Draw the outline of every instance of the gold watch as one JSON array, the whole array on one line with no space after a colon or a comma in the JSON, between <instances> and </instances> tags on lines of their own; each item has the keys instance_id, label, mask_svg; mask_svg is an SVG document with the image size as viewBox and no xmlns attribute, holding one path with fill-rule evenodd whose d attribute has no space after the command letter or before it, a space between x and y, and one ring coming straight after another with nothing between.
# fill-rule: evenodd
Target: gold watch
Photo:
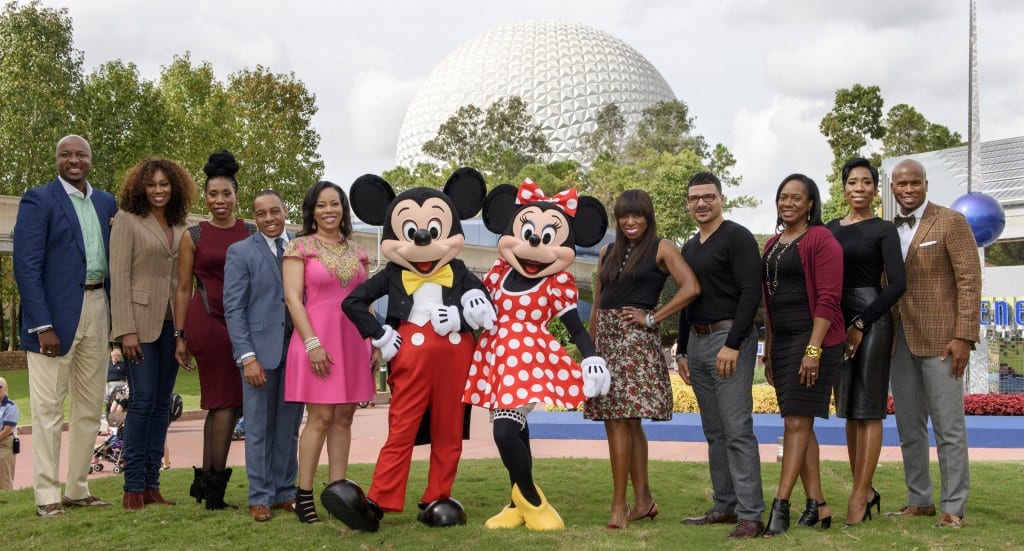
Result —
<instances>
[{"instance_id":1,"label":"gold watch","mask_svg":"<svg viewBox=\"0 0 1024 551\"><path fill-rule=\"evenodd\" d=\"M805 356L809 357L813 359L820 359L822 356L823 350L821 347L812 345L807 345L805 349Z\"/></svg>"}]
</instances>

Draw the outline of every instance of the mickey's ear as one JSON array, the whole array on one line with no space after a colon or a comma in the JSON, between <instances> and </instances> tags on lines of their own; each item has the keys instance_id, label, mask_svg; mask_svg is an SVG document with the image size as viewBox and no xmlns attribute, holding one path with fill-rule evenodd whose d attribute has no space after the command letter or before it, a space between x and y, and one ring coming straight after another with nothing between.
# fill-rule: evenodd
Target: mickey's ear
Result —
<instances>
[{"instance_id":1,"label":"mickey's ear","mask_svg":"<svg viewBox=\"0 0 1024 551\"><path fill-rule=\"evenodd\" d=\"M486 192L486 183L481 173L472 168L463 167L456 170L449 178L444 186L443 193L449 197L455 205L458 217L463 220L471 218L479 212L483 203Z\"/></svg>"},{"instance_id":2,"label":"mickey's ear","mask_svg":"<svg viewBox=\"0 0 1024 551\"><path fill-rule=\"evenodd\" d=\"M517 187L507 184L501 184L489 192L484 200L482 217L485 225L490 232L497 234L502 234L515 213L519 207L515 202L517 191Z\"/></svg>"},{"instance_id":3,"label":"mickey's ear","mask_svg":"<svg viewBox=\"0 0 1024 551\"><path fill-rule=\"evenodd\" d=\"M584 247L590 247L601 241L608 229L608 219L606 211L602 203L594 197L588 196L580 196L577 211L572 221L576 245Z\"/></svg>"},{"instance_id":4,"label":"mickey's ear","mask_svg":"<svg viewBox=\"0 0 1024 551\"><path fill-rule=\"evenodd\" d=\"M365 223L376 226L383 226L385 221L385 215L387 207L396 196L390 184L378 175L366 174L356 179L350 188L349 195L354 214Z\"/></svg>"}]
</instances>

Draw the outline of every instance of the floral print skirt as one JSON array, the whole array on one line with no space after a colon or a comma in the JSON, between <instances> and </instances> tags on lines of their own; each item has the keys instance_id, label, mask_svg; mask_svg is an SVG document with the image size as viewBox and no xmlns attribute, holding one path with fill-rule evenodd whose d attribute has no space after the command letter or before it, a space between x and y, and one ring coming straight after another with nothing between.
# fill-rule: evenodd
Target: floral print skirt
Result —
<instances>
[{"instance_id":1,"label":"floral print skirt","mask_svg":"<svg viewBox=\"0 0 1024 551\"><path fill-rule=\"evenodd\" d=\"M596 344L598 354L606 360L612 379L608 395L588 399L584 407L584 418L595 420L645 418L657 421L664 421L672 419L673 399L667 364L661 350L659 330L640 326L622 321L619 309L600 309L597 314Z\"/></svg>"}]
</instances>

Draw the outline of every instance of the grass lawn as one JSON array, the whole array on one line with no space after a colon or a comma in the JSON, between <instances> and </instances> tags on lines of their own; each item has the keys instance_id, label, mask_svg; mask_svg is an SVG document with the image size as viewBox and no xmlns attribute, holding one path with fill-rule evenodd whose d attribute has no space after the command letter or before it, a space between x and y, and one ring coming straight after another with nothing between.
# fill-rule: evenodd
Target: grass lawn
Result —
<instances>
[{"instance_id":1,"label":"grass lawn","mask_svg":"<svg viewBox=\"0 0 1024 551\"><path fill-rule=\"evenodd\" d=\"M20 416L19 425L27 426L32 424L32 416L30 405L28 383L28 371L23 368L18 370L2 371L0 375L7 379L9 397L18 405ZM182 396L185 411L199 409L200 397L198 373L194 371L179 370L174 391ZM70 404L66 399L64 406L66 420L69 412Z\"/></svg>"},{"instance_id":2,"label":"grass lawn","mask_svg":"<svg viewBox=\"0 0 1024 551\"><path fill-rule=\"evenodd\" d=\"M966 527L960 530L934 528L934 518L877 518L853 529L842 529L849 481L848 465L830 461L821 466L827 500L834 505L836 517L829 531L794 526L805 499L799 488L793 499L794 525L790 532L771 540L736 542L725 539L729 526L687 527L679 523L680 517L700 515L710 504L710 484L705 463L651 462L650 479L661 513L656 519L635 522L619 532L605 529L610 488L609 462L595 459L540 459L535 466L535 477L567 523L566 531L535 533L524 529L491 532L481 527L485 519L499 510L508 500L507 476L499 460L463 460L453 493L469 511L469 525L445 529L430 529L415 521L416 502L426 477L426 462L414 462L405 512L386 516L378 533L368 534L352 532L317 508L325 522L318 525L302 525L290 514L279 514L268 523L253 523L245 510L247 485L242 468L235 471L226 499L240 508L210 513L185 497L193 474L188 469L174 469L161 476L163 495L179 503L173 507L150 506L140 513L129 513L120 508L120 476L94 480L90 486L94 494L119 503L103 510L72 510L65 518L46 520L35 518L31 489L0 493L0 520L6 549L117 549L300 549L337 548L375 550L413 549L480 550L557 549L561 550L650 549L784 549L788 550L857 549L1022 549L1024 529L1018 513L1024 509L1024 496L1018 491L1024 465L1004 461L972 464L972 489ZM874 480L883 497L882 512L899 508L905 497L900 464L882 463ZM762 466L768 504L779 475L779 464L769 463ZM373 465L352 465L348 476L367 486ZM322 488L326 468L320 469L316 492ZM938 480L937 465L933 464L933 477Z\"/></svg>"}]
</instances>

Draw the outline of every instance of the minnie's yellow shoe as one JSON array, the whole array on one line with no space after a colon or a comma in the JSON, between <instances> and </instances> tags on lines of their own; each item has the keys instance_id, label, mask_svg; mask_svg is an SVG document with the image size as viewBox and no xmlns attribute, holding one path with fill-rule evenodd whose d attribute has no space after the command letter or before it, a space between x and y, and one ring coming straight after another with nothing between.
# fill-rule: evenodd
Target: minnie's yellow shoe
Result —
<instances>
[{"instance_id":1,"label":"minnie's yellow shoe","mask_svg":"<svg viewBox=\"0 0 1024 551\"><path fill-rule=\"evenodd\" d=\"M487 529L509 529L516 528L525 524L524 517L518 508L506 505L501 511L487 520L484 526Z\"/></svg>"},{"instance_id":2,"label":"minnie's yellow shoe","mask_svg":"<svg viewBox=\"0 0 1024 551\"><path fill-rule=\"evenodd\" d=\"M539 487L536 487L537 492L541 499L541 504L537 506L532 505L524 498L517 485L513 485L512 494L512 500L521 514L528 529L533 530L561 530L565 527L562 519L558 513L550 504Z\"/></svg>"}]
</instances>

